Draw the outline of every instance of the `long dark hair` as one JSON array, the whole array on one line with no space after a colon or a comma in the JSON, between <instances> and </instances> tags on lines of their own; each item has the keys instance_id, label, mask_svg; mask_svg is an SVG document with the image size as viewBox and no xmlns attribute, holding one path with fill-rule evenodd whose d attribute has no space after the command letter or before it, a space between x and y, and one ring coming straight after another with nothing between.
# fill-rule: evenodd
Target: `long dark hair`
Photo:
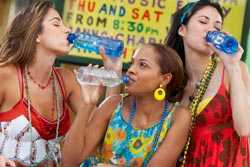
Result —
<instances>
[{"instance_id":1,"label":"long dark hair","mask_svg":"<svg viewBox=\"0 0 250 167\"><path fill-rule=\"evenodd\" d=\"M24 66L31 63L34 58L34 54L36 51L36 39L42 31L42 22L49 9L53 7L52 1L47 0L38 0L33 3L23 10L15 17L4 36L0 44L0 65L2 66L10 64L21 65L19 66Z\"/></svg>"},{"instance_id":2,"label":"long dark hair","mask_svg":"<svg viewBox=\"0 0 250 167\"><path fill-rule=\"evenodd\" d=\"M185 25L187 25L191 17L198 11L207 6L210 6L215 8L221 16L223 20L224 16L223 11L219 3L215 2L211 2L210 0L200 0L200 1L189 3L179 10L173 15L171 26L168 34L165 40L165 44L170 47L177 51L177 52L180 56L183 62L185 68L185 54L183 41L182 37L178 34L178 31L182 24Z\"/></svg>"}]
</instances>

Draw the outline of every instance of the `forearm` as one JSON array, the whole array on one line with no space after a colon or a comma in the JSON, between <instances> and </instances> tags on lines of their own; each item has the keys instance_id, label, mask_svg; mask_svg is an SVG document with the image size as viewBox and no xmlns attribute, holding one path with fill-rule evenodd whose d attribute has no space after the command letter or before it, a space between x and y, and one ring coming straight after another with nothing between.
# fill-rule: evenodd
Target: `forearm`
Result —
<instances>
[{"instance_id":1,"label":"forearm","mask_svg":"<svg viewBox=\"0 0 250 167\"><path fill-rule=\"evenodd\" d=\"M86 132L86 127L89 117L94 109L95 107L95 105L84 105L83 107L82 105L83 111L79 112L78 112L70 129L66 136L63 146L63 150L62 155L63 153L63 159L62 159L64 167L71 166L78 166L82 159L82 154L84 147Z\"/></svg>"},{"instance_id":2,"label":"forearm","mask_svg":"<svg viewBox=\"0 0 250 167\"><path fill-rule=\"evenodd\" d=\"M250 135L249 129L250 125L250 109L249 111L250 105L250 88L245 84L243 80L241 68L239 63L232 65L228 67L226 67L227 70L229 75L230 91L230 95L234 124L235 128L240 136L243 136Z\"/></svg>"}]
</instances>

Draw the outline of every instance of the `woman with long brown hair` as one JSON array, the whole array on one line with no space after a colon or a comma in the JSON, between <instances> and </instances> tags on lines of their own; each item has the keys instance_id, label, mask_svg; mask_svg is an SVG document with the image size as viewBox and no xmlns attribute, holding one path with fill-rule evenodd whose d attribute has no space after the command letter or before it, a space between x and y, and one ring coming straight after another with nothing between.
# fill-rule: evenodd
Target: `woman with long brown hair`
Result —
<instances>
[{"instance_id":1,"label":"woman with long brown hair","mask_svg":"<svg viewBox=\"0 0 250 167\"><path fill-rule=\"evenodd\" d=\"M84 106L81 99L79 86L75 80L74 74L70 70L52 67L57 56L65 55L71 48L67 40L69 29L65 27L59 15L49 0L42 0L35 2L19 13L12 22L3 38L0 48L0 79L1 83L0 92L0 123L1 127L0 138L0 165L5 166L43 166L58 166L60 161L60 144L62 139L68 130L71 124L70 117L70 112L80 112ZM104 65L108 68L115 69L119 62L112 63L108 58L105 58Z\"/></svg>"}]
</instances>

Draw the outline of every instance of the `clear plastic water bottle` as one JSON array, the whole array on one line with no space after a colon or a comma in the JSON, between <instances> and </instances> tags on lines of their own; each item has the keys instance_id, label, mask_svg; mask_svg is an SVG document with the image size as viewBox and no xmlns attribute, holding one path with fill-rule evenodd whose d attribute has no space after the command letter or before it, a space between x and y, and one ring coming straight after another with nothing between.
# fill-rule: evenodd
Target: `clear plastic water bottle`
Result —
<instances>
[{"instance_id":1,"label":"clear plastic water bottle","mask_svg":"<svg viewBox=\"0 0 250 167\"><path fill-rule=\"evenodd\" d=\"M101 83L105 84L103 85L109 87L113 87L117 86L122 83L127 84L129 80L128 76L126 75L125 75L122 77L119 76L115 71L103 69L91 66L92 67L84 66L86 67L83 66L79 68L76 74L77 81L81 84L92 85L98 85Z\"/></svg>"},{"instance_id":2,"label":"clear plastic water bottle","mask_svg":"<svg viewBox=\"0 0 250 167\"><path fill-rule=\"evenodd\" d=\"M224 33L219 31L209 31L206 36L206 40L211 43L219 50L227 54L231 55L235 54L238 50L238 42L235 38Z\"/></svg>"},{"instance_id":3,"label":"clear plastic water bottle","mask_svg":"<svg viewBox=\"0 0 250 167\"><path fill-rule=\"evenodd\" d=\"M93 35L86 33L70 33L67 38L68 42L74 45L72 46L79 49L82 49L97 52L95 53L99 54L99 48L102 47L105 49L105 54L111 57L118 57L122 55L124 47L124 45L123 41L119 40L116 40L108 38L95 35Z\"/></svg>"}]
</instances>

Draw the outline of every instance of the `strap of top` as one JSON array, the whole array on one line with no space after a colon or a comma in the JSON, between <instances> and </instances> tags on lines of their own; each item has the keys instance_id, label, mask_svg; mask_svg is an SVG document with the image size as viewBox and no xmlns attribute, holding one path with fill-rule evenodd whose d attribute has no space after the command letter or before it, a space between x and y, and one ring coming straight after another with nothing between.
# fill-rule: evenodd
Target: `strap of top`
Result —
<instances>
[{"instance_id":1,"label":"strap of top","mask_svg":"<svg viewBox=\"0 0 250 167\"><path fill-rule=\"evenodd\" d=\"M224 76L225 70L225 66L223 66L222 76L221 80L222 78L222 84L224 84Z\"/></svg>"},{"instance_id":2,"label":"strap of top","mask_svg":"<svg viewBox=\"0 0 250 167\"><path fill-rule=\"evenodd\" d=\"M21 67L18 66L16 67L18 76L19 87L20 91L21 99L23 99L24 95L24 86L23 75L23 71Z\"/></svg>"},{"instance_id":3,"label":"strap of top","mask_svg":"<svg viewBox=\"0 0 250 167\"><path fill-rule=\"evenodd\" d=\"M55 74L57 79L62 93L63 98L64 100L66 96L64 87L64 83L61 75L58 69L57 69L53 67L54 68L52 68Z\"/></svg>"}]
</instances>

